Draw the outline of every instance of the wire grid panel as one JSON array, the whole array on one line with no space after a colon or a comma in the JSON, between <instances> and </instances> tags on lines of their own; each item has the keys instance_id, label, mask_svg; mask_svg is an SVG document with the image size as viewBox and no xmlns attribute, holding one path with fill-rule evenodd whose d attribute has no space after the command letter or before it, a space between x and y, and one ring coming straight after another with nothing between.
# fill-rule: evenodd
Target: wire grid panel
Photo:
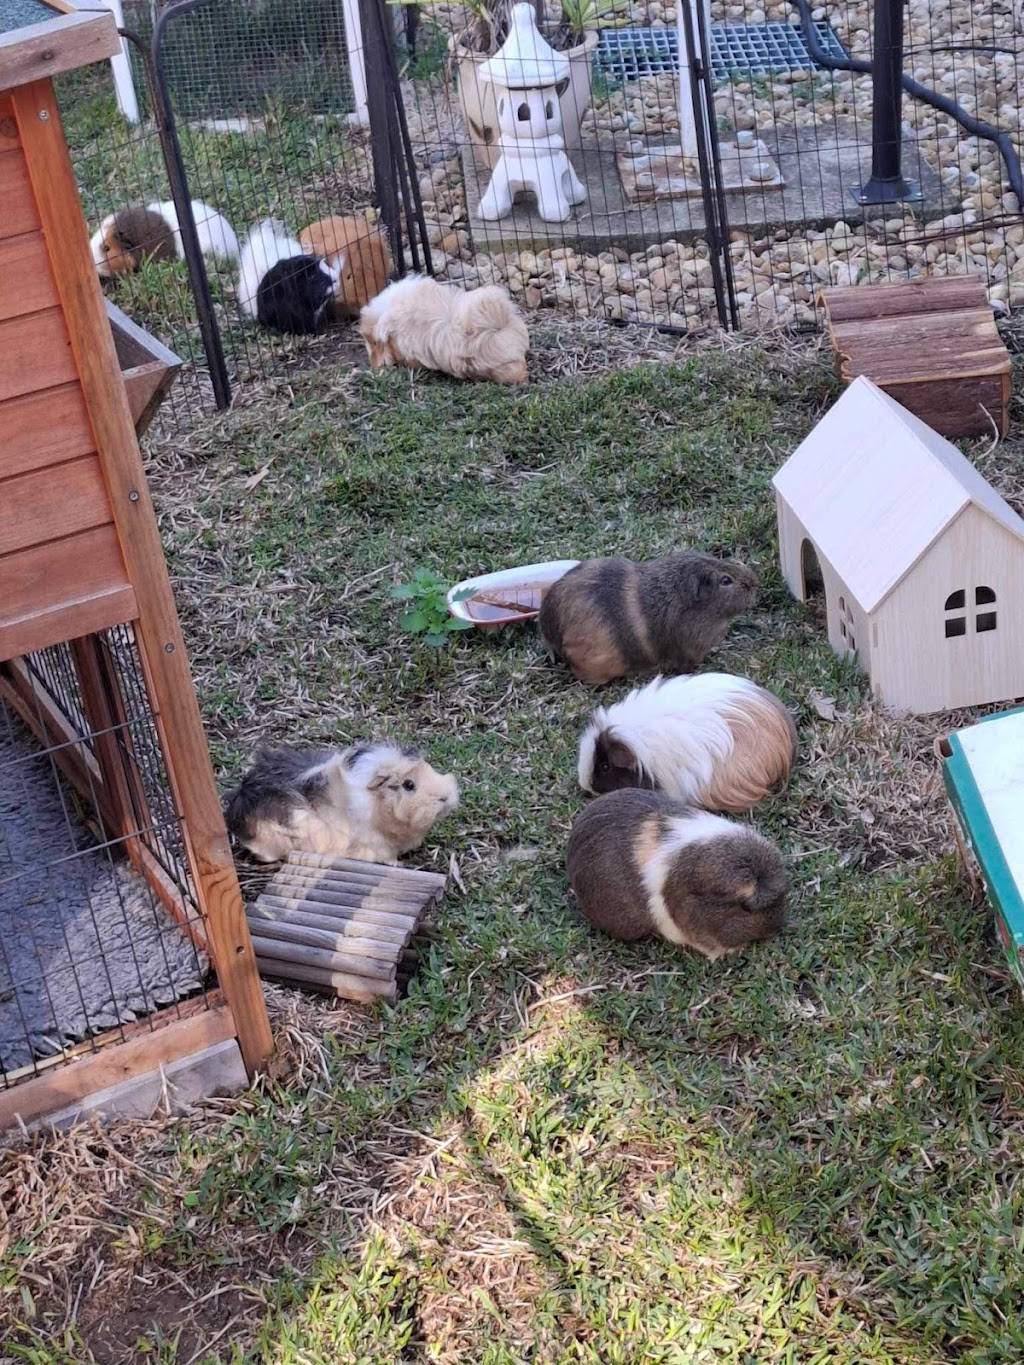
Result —
<instances>
[{"instance_id":1,"label":"wire grid panel","mask_svg":"<svg viewBox=\"0 0 1024 1365\"><path fill-rule=\"evenodd\" d=\"M186 859L182 826L175 806L131 628L122 628L32 655L6 668L6 692L0 700L0 1086L7 1087L99 1035L115 1041L139 1020L194 996L207 997L210 977L204 925Z\"/></svg>"},{"instance_id":2,"label":"wire grid panel","mask_svg":"<svg viewBox=\"0 0 1024 1365\"><path fill-rule=\"evenodd\" d=\"M732 73L766 74L770 73L822 69L812 57L799 26L776 22L761 24L712 24L709 33L709 63L715 83L726 81ZM624 84L645 77L677 72L679 68L679 34L676 28L605 29L600 34L595 61L604 77ZM848 54L827 20L815 22L814 27L822 46L833 57L842 59Z\"/></svg>"}]
</instances>

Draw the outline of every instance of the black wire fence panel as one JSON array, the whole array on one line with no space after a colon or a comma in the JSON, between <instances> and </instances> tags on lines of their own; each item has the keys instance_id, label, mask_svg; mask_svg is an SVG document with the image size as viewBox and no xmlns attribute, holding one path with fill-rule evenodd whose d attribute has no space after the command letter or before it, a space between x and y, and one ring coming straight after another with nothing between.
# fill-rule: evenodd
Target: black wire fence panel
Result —
<instances>
[{"instance_id":1,"label":"black wire fence panel","mask_svg":"<svg viewBox=\"0 0 1024 1365\"><path fill-rule=\"evenodd\" d=\"M250 228L268 216L281 221L291 234L323 215L373 215L367 130L352 121L353 93L341 0L214 0L169 22L163 53L169 100L175 116L191 198L224 216L241 243ZM132 46L134 82L143 120L134 126L118 113L112 76L105 63L59 82L68 138L90 230L124 206L170 201L171 195L145 65ZM139 270L104 283L105 291L130 317L179 354L186 363L157 421L172 426L215 407L185 260L145 262ZM328 355L352 343L349 327L314 339L275 337L241 314L237 300L237 260L208 255L205 263L230 378L235 384L276 373L310 353ZM146 0L125 0L125 26L147 41L152 34L154 13Z\"/></svg>"},{"instance_id":2,"label":"black wire fence panel","mask_svg":"<svg viewBox=\"0 0 1024 1365\"><path fill-rule=\"evenodd\" d=\"M912 196L884 206L857 201L872 171L872 78L828 64L872 59L874 0L766 3L762 0L715 0L708 13L709 119L718 143L718 176L702 175L694 152L692 102L679 70L686 49L675 4L651 0L541 0L544 31L565 50L574 14L596 18L596 30L569 52L571 79L559 99L566 150L586 194L563 221L544 221L529 194L498 218L480 214L503 140L493 89L477 81L477 69L489 51L487 17L508 16L505 0L487 7L439 4L392 8L401 87L436 272L466 287L502 282L522 306L690 331L719 323L730 273L738 323L744 328L817 325L814 297L821 287L970 272L983 276L997 311L1024 303L1024 221L997 146L969 133L950 115L906 94L902 104L902 168ZM343 0L214 0L172 20L165 48L170 101L177 115L191 195L228 217L239 237L266 215L279 218L293 234L320 215L373 213L374 183L358 73L381 65L346 28ZM904 72L1021 145L1022 0L916 0L905 9ZM61 84L86 209L93 224L122 205L170 197L152 120L131 128L116 113L109 77L101 66ZM185 263L153 264L109 286L117 303L189 362L168 415L212 406ZM231 377L237 383L322 356L351 356L357 343L350 324L314 340L275 337L239 313L234 264L209 258L207 264ZM125 0L128 27L152 30L147 0ZM148 109L140 67L135 84Z\"/></svg>"},{"instance_id":3,"label":"black wire fence panel","mask_svg":"<svg viewBox=\"0 0 1024 1365\"><path fill-rule=\"evenodd\" d=\"M980 274L998 311L1024 303L1024 219L997 147L966 132L953 117L905 94L902 107L902 163L913 198L887 205L861 204L857 196L872 170L872 80L869 74L830 69L815 58L871 60L874 12L870 0L848 0L806 7L816 42L809 47L799 9L794 4L738 0L711 4L707 52L728 231L726 244L741 327L817 325L814 295L825 286L906 280L925 274ZM445 159L425 173L422 188L441 275L466 283L503 282L527 309L551 306L612 319L692 330L716 321L717 304L697 161L684 154L691 104L680 92L680 49L676 5L635 0L602 14L594 53L572 52L573 77L560 102L568 155L588 195L565 222L543 222L530 195L497 221L479 214L503 137L492 99L475 78L480 29L470 8L439 6L424 9L417 55L407 71L406 101L424 137L423 151ZM907 6L903 71L1021 144L1024 9L1006 0L978 7L965 0L933 0ZM545 28L549 36L564 33L565 10L548 0ZM441 67L454 48L453 82L428 71L432 59Z\"/></svg>"}]
</instances>

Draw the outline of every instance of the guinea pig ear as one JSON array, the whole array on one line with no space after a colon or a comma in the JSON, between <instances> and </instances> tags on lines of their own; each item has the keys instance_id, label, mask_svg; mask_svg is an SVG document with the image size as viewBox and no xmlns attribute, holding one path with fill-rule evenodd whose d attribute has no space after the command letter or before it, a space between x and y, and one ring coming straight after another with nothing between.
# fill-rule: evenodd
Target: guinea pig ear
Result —
<instances>
[{"instance_id":1,"label":"guinea pig ear","mask_svg":"<svg viewBox=\"0 0 1024 1365\"><path fill-rule=\"evenodd\" d=\"M119 227L115 227L112 234L114 241L122 253L127 254L137 249L139 244L134 240L132 236L123 229Z\"/></svg>"},{"instance_id":2,"label":"guinea pig ear","mask_svg":"<svg viewBox=\"0 0 1024 1365\"><path fill-rule=\"evenodd\" d=\"M625 742L611 736L607 736L603 752L608 762L613 767L628 770L634 770L637 766L636 758L633 752Z\"/></svg>"},{"instance_id":3,"label":"guinea pig ear","mask_svg":"<svg viewBox=\"0 0 1024 1365\"><path fill-rule=\"evenodd\" d=\"M377 791L384 787L394 778L394 774L390 770L382 769L377 771L367 785L367 789L371 791Z\"/></svg>"},{"instance_id":4,"label":"guinea pig ear","mask_svg":"<svg viewBox=\"0 0 1024 1365\"><path fill-rule=\"evenodd\" d=\"M699 572L697 583L697 603L703 603L708 601L719 576L718 571L712 566L702 566Z\"/></svg>"}]
</instances>

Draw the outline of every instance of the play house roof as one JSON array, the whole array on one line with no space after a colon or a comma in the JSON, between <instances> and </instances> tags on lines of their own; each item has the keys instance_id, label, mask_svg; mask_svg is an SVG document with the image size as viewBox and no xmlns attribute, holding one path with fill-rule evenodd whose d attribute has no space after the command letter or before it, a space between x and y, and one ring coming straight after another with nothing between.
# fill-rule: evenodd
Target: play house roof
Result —
<instances>
[{"instance_id":1,"label":"play house roof","mask_svg":"<svg viewBox=\"0 0 1024 1365\"><path fill-rule=\"evenodd\" d=\"M863 611L873 612L965 507L974 503L1024 544L1024 522L957 448L864 377L857 378L775 475L773 483L777 493L803 525L822 559L833 567Z\"/></svg>"}]
</instances>

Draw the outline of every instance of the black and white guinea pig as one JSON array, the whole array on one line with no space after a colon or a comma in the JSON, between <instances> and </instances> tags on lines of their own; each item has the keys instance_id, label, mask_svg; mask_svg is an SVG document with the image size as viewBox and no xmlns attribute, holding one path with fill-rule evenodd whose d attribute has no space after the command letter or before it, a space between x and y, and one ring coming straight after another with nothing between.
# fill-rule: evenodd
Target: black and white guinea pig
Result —
<instances>
[{"instance_id":1,"label":"black and white guinea pig","mask_svg":"<svg viewBox=\"0 0 1024 1365\"><path fill-rule=\"evenodd\" d=\"M629 693L621 702L595 710L580 742L578 776L583 789L597 794L628 787L656 788L690 805L714 811L743 813L785 783L797 753L797 735L792 716L779 698L745 678L711 672L671 678L659 678Z\"/></svg>"},{"instance_id":2,"label":"black and white guinea pig","mask_svg":"<svg viewBox=\"0 0 1024 1365\"><path fill-rule=\"evenodd\" d=\"M327 262L305 253L297 240L291 237L282 223L268 218L254 227L243 242L240 255L238 295L241 309L271 331L298 335L316 333L335 319L335 295L341 272Z\"/></svg>"},{"instance_id":3,"label":"black and white guinea pig","mask_svg":"<svg viewBox=\"0 0 1024 1365\"><path fill-rule=\"evenodd\" d=\"M567 873L585 918L595 927L622 941L658 935L713 960L779 932L784 927L787 879L780 854L773 844L748 826L689 807L663 793L636 788L607 793L585 807L572 824L567 853Z\"/></svg>"},{"instance_id":4,"label":"black and white guinea pig","mask_svg":"<svg viewBox=\"0 0 1024 1365\"><path fill-rule=\"evenodd\" d=\"M156 201L146 205L127 206L106 217L92 237L90 243L93 259L101 279L137 272L145 260L170 261L184 256L179 220L173 201ZM236 234L227 219L215 209L195 199L191 206L202 254L229 259L237 258L239 249Z\"/></svg>"}]
</instances>

